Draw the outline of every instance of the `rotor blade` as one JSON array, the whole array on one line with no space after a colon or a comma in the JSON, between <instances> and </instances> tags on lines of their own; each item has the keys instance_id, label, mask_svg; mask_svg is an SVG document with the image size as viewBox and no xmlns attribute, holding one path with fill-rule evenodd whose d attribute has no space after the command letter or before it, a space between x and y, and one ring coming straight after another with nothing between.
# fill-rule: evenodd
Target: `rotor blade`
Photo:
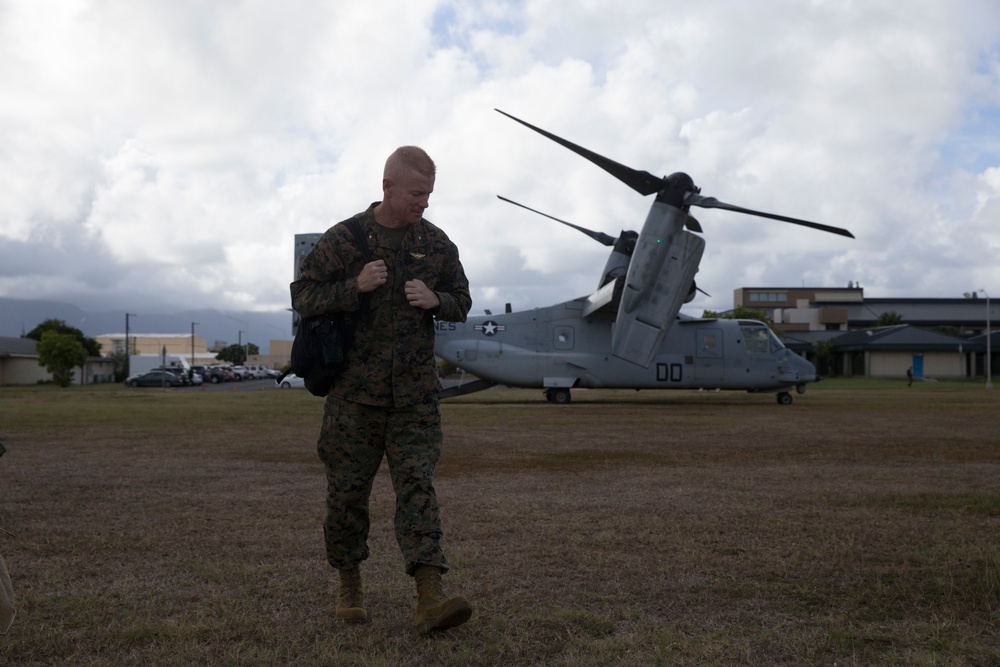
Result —
<instances>
[{"instance_id":1,"label":"rotor blade","mask_svg":"<svg viewBox=\"0 0 1000 667\"><path fill-rule=\"evenodd\" d=\"M685 204L708 208L717 208L791 223L851 238L855 238L852 233L845 229L799 219L757 211L724 203L713 197L706 197L696 194L692 194L685 200Z\"/></svg>"},{"instance_id":2,"label":"rotor blade","mask_svg":"<svg viewBox=\"0 0 1000 667\"><path fill-rule=\"evenodd\" d=\"M526 209L533 212L561 223L582 232L606 246L612 246L616 241L615 237L599 232L595 232L568 222L529 207L499 195L497 195L499 199Z\"/></svg>"},{"instance_id":3,"label":"rotor blade","mask_svg":"<svg viewBox=\"0 0 1000 667\"><path fill-rule=\"evenodd\" d=\"M500 113L556 142L592 162L636 191L643 195L658 193L665 185L664 179L655 176L646 171L638 171L614 161L566 140L517 118L498 109L494 109Z\"/></svg>"}]
</instances>

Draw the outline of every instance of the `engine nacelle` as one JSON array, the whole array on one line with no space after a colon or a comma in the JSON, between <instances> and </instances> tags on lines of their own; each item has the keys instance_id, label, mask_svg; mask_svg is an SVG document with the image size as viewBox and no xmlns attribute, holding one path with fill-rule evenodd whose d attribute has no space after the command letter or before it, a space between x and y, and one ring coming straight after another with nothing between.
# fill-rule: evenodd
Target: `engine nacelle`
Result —
<instances>
[{"instance_id":1,"label":"engine nacelle","mask_svg":"<svg viewBox=\"0 0 1000 667\"><path fill-rule=\"evenodd\" d=\"M657 201L651 209L637 243L627 275L612 336L612 353L618 357L644 367L648 367L687 298L706 244L702 238L684 229L685 213L674 207Z\"/></svg>"}]
</instances>

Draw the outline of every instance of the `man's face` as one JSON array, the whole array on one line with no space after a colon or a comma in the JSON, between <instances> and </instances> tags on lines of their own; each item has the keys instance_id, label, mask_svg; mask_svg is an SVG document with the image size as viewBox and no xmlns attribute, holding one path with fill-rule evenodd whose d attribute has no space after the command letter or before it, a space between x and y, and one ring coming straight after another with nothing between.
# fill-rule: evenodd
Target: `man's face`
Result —
<instances>
[{"instance_id":1,"label":"man's face","mask_svg":"<svg viewBox=\"0 0 1000 667\"><path fill-rule=\"evenodd\" d=\"M425 209L429 206L429 197L433 190L435 181L434 177L427 177L414 170L406 171L404 176L395 180L387 178L383 180L384 201L396 222L408 225L419 222Z\"/></svg>"}]
</instances>

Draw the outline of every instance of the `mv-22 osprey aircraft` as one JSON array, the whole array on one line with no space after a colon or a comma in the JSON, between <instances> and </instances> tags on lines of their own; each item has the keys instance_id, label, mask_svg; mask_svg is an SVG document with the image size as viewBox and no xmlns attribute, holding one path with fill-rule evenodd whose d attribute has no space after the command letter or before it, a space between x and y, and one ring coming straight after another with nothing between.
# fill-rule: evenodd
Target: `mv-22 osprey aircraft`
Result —
<instances>
[{"instance_id":1,"label":"mv-22 osprey aircraft","mask_svg":"<svg viewBox=\"0 0 1000 667\"><path fill-rule=\"evenodd\" d=\"M703 196L689 175L679 172L663 178L627 167L498 110L502 114L579 154L643 195L657 194L640 232L622 231L618 239L542 214L576 229L612 249L595 293L551 306L518 312L471 317L464 324L438 323L435 353L480 379L442 390L440 398L470 393L498 385L543 388L548 401L559 404L570 403L572 388L715 389L775 392L780 405L792 404L791 388L803 394L807 383L820 380L813 364L787 349L764 323L754 320L698 319L679 314L682 305L694 298L697 288L694 280L705 245L699 223L688 212L691 206L722 209L787 222L853 238L849 230L743 208Z\"/></svg>"}]
</instances>

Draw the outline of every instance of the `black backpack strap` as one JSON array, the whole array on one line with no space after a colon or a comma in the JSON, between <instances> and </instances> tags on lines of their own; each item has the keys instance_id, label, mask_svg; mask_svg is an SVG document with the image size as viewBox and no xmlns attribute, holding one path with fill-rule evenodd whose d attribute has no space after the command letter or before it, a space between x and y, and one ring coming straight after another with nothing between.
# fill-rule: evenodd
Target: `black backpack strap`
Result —
<instances>
[{"instance_id":1,"label":"black backpack strap","mask_svg":"<svg viewBox=\"0 0 1000 667\"><path fill-rule=\"evenodd\" d=\"M364 255L366 262L370 262L374 260L373 256L368 245L364 232L359 220L355 216L343 221L348 229L353 233L357 245Z\"/></svg>"},{"instance_id":2,"label":"black backpack strap","mask_svg":"<svg viewBox=\"0 0 1000 667\"><path fill-rule=\"evenodd\" d=\"M361 250L366 263L372 262L375 259L370 249L359 219L355 217L352 217L342 222L354 235L357 246ZM362 294L360 298L360 306L362 313L362 318L366 321L370 320L371 311L367 294Z\"/></svg>"}]
</instances>

